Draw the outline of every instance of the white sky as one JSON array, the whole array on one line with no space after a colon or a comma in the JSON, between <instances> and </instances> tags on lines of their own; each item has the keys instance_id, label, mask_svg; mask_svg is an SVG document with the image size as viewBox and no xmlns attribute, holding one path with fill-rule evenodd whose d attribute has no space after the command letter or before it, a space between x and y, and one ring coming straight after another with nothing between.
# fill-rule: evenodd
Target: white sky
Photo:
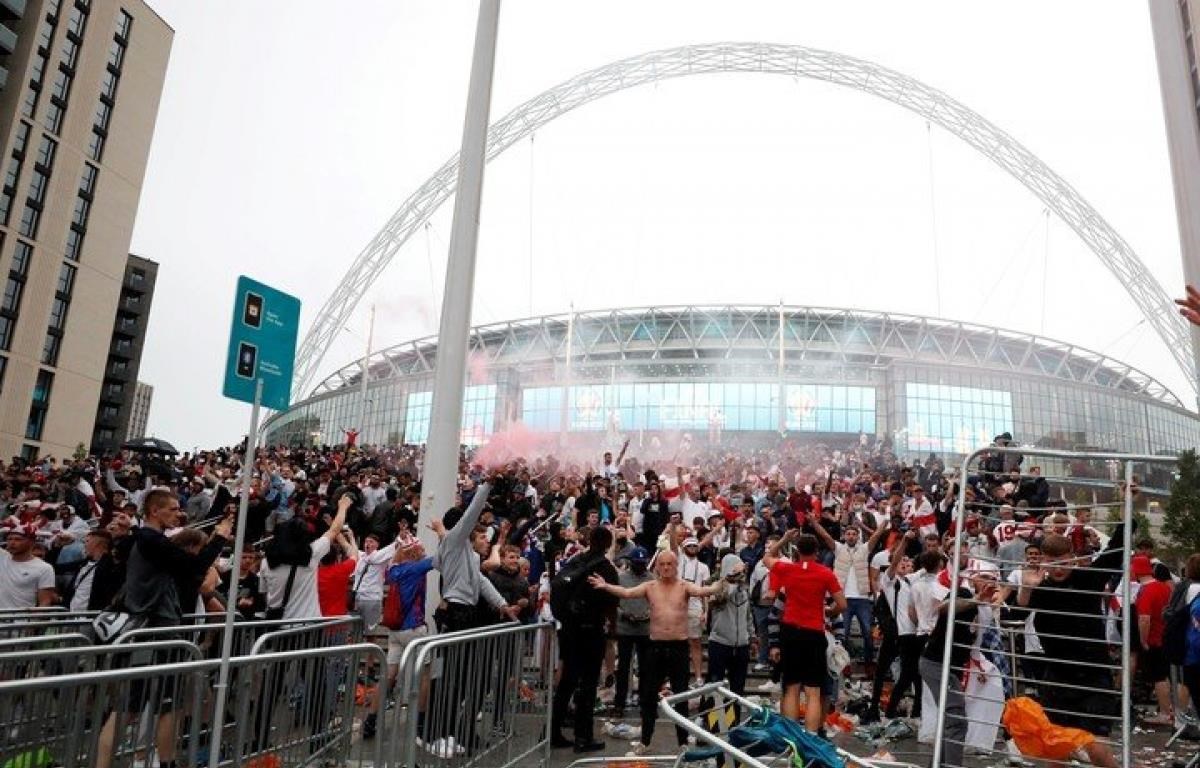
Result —
<instances>
[{"instance_id":1,"label":"white sky","mask_svg":"<svg viewBox=\"0 0 1200 768\"><path fill-rule=\"evenodd\" d=\"M693 303L741 303L839 306L936 315L934 237L941 284L941 316L1043 334L1104 352L1153 374L1190 403L1183 376L1124 290L1063 223L1044 219L1041 203L1013 179L940 128L878 98L824 83L750 75L718 75L671 81L607 97L555 121L488 165L473 320L476 324L568 310ZM459 147L476 12L475 2L436 0L352 3L150 0L177 31L132 250L162 264L140 378L156 386L149 430L184 449L233 443L246 431L250 408L220 395L234 284L242 272L302 298L305 330L352 260L408 196ZM654 49L715 41L764 41L829 49L889 66L946 92L1017 138L1075 187L1122 234L1172 296L1183 281L1147 4L1127 1L853 3L509 0L502 10L492 118L586 69ZM325 358L322 376L362 355L368 303L377 303L376 347L435 333L452 209L449 203L397 256Z\"/></svg>"}]
</instances>

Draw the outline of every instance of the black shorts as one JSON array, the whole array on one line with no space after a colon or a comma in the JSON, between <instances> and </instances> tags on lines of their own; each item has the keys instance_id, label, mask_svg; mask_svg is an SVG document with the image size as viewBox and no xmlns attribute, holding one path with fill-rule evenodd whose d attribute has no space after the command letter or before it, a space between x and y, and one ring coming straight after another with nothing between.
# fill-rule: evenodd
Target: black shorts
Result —
<instances>
[{"instance_id":1,"label":"black shorts","mask_svg":"<svg viewBox=\"0 0 1200 768\"><path fill-rule=\"evenodd\" d=\"M1151 684L1169 680L1169 666L1162 647L1151 647L1143 650L1138 657L1138 666L1146 681Z\"/></svg>"},{"instance_id":2,"label":"black shorts","mask_svg":"<svg viewBox=\"0 0 1200 768\"><path fill-rule=\"evenodd\" d=\"M780 627L781 677L783 686L800 684L806 687L820 688L825 685L828 675L828 665L826 659L827 639L824 631L801 628L782 623Z\"/></svg>"}]
</instances>

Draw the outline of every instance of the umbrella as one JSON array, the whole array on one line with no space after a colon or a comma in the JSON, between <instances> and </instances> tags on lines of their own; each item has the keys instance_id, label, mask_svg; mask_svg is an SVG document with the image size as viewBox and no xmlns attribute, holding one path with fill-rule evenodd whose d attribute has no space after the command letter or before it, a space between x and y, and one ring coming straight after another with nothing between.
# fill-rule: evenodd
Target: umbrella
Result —
<instances>
[{"instance_id":1,"label":"umbrella","mask_svg":"<svg viewBox=\"0 0 1200 768\"><path fill-rule=\"evenodd\" d=\"M173 456L179 453L172 445L164 440L151 437L141 438L128 441L120 446L124 450L128 450L139 453L152 454L157 454L167 456Z\"/></svg>"}]
</instances>

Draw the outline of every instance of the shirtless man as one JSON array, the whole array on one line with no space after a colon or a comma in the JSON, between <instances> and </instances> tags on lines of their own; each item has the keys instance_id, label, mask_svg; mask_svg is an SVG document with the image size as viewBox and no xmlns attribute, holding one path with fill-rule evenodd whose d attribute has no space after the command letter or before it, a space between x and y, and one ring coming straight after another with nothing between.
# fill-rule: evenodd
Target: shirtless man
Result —
<instances>
[{"instance_id":1,"label":"shirtless man","mask_svg":"<svg viewBox=\"0 0 1200 768\"><path fill-rule=\"evenodd\" d=\"M645 598L649 605L649 642L646 667L640 674L641 741L628 756L641 756L649 753L655 726L659 690L664 680L668 680L673 694L687 690L689 670L688 635L688 606L690 597L709 597L724 588L722 582L702 587L680 579L678 575L678 558L674 552L667 550L658 554L654 570L658 578L630 588L625 588L606 582L603 578L594 575L588 579L592 586L623 599ZM687 734L682 728L676 727L677 743L685 746ZM687 717L687 704L678 704L675 710Z\"/></svg>"}]
</instances>

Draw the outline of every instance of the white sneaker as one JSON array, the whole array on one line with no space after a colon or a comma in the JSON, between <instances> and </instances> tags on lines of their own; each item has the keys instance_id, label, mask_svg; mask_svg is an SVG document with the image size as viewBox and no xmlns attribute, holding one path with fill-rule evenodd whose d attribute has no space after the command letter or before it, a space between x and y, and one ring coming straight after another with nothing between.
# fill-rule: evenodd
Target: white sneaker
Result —
<instances>
[{"instance_id":1,"label":"white sneaker","mask_svg":"<svg viewBox=\"0 0 1200 768\"><path fill-rule=\"evenodd\" d=\"M770 670L770 665L762 663L755 663L752 668L754 672L762 672Z\"/></svg>"},{"instance_id":2,"label":"white sneaker","mask_svg":"<svg viewBox=\"0 0 1200 768\"><path fill-rule=\"evenodd\" d=\"M626 753L625 757L640 757L649 754L650 750L649 746L639 742L635 744L634 748Z\"/></svg>"},{"instance_id":3,"label":"white sneaker","mask_svg":"<svg viewBox=\"0 0 1200 768\"><path fill-rule=\"evenodd\" d=\"M779 682L768 681L756 687L756 690L763 693L779 693L783 689Z\"/></svg>"}]
</instances>

